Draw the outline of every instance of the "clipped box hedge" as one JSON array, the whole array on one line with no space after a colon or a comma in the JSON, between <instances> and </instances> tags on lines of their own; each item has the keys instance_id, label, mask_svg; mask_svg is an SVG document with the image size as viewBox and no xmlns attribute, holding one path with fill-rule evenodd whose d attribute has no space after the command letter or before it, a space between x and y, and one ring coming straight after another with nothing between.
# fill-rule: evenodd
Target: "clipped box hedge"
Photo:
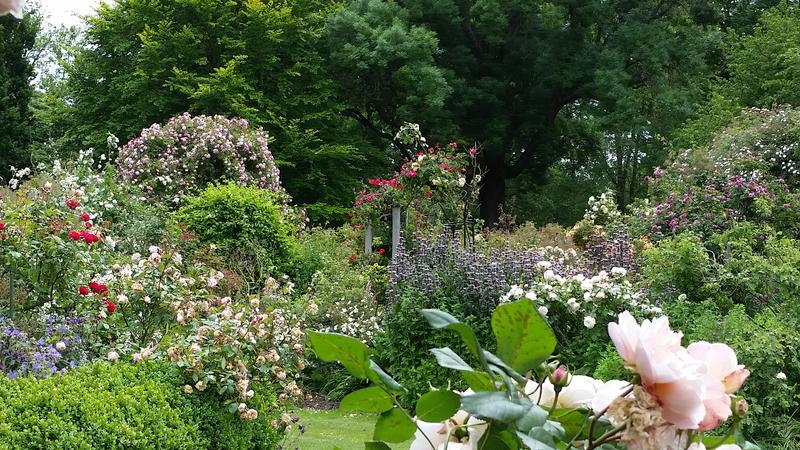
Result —
<instances>
[{"instance_id":1,"label":"clipped box hedge","mask_svg":"<svg viewBox=\"0 0 800 450\"><path fill-rule=\"evenodd\" d=\"M136 365L95 363L65 375L45 379L23 378L12 380L0 376L0 449L104 449L162 449L166 450L203 449L275 449L278 436L269 424L271 417L263 412L257 421L244 421L229 413L212 394L186 395L181 391L182 381L180 374L168 365L149 363ZM267 405L261 405L260 412L268 411Z\"/></svg>"}]
</instances>

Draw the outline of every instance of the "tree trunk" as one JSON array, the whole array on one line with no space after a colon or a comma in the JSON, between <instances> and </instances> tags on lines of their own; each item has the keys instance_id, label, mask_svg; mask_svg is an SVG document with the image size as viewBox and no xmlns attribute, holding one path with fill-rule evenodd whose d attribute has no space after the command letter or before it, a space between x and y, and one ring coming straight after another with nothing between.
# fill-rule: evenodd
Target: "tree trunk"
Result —
<instances>
[{"instance_id":1,"label":"tree trunk","mask_svg":"<svg viewBox=\"0 0 800 450\"><path fill-rule=\"evenodd\" d=\"M504 174L499 171L495 171L490 168L484 176L480 194L480 209L481 217L484 221L484 226L492 228L498 221L501 207L505 201L506 195L506 180Z\"/></svg>"}]
</instances>

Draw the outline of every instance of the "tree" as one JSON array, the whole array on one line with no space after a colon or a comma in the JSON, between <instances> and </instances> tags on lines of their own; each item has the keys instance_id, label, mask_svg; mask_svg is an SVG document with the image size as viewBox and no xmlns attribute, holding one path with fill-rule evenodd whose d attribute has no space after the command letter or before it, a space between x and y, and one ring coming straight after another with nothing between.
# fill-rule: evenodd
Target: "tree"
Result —
<instances>
[{"instance_id":1,"label":"tree","mask_svg":"<svg viewBox=\"0 0 800 450\"><path fill-rule=\"evenodd\" d=\"M567 154L558 125L564 108L577 102L592 103L594 108L622 119L643 111L660 112L649 117L669 117L669 124L682 122L699 95L695 77L706 72L705 55L710 31L694 19L694 5L676 1L581 0L539 1L517 0L442 1L414 0L355 0L329 19L327 30L330 65L349 107L348 113L378 135L387 136L404 121L417 121L425 125L427 136L457 135L481 145L486 173L481 193L482 217L490 224L496 221L500 205L504 202L506 181L524 173L540 181L550 166ZM637 121L645 124L649 116L637 115Z\"/></svg>"},{"instance_id":2,"label":"tree","mask_svg":"<svg viewBox=\"0 0 800 450\"><path fill-rule=\"evenodd\" d=\"M271 148L279 162L285 187L298 203L343 206L350 204L355 187L369 174L382 171L381 151L377 151L344 124L338 113L343 109L335 100L333 86L316 49L326 16L337 7L333 0L119 0L113 6L101 5L96 15L89 18L86 41L68 68L67 96L71 109L66 144L73 147L102 146L109 131L125 142L153 123L164 123L168 117L184 112L245 118L255 125L264 127L271 135Z\"/></svg>"},{"instance_id":3,"label":"tree","mask_svg":"<svg viewBox=\"0 0 800 450\"><path fill-rule=\"evenodd\" d=\"M35 75L33 66L29 59L30 55L34 48L36 37L40 27L41 17L28 13L22 21L8 15L0 18L0 176L8 176L10 166L27 166L30 161L27 155L27 148L31 141L31 115L29 111L29 104L33 94L31 83Z\"/></svg>"},{"instance_id":4,"label":"tree","mask_svg":"<svg viewBox=\"0 0 800 450\"><path fill-rule=\"evenodd\" d=\"M698 110L696 115L684 125L676 137L673 144L676 148L689 148L708 144L719 131L727 126L743 109L752 107L767 108L783 104L800 105L800 6L790 4L784 1L763 13L752 33L730 33L724 47L726 64L721 74L710 87L708 99Z\"/></svg>"}]
</instances>

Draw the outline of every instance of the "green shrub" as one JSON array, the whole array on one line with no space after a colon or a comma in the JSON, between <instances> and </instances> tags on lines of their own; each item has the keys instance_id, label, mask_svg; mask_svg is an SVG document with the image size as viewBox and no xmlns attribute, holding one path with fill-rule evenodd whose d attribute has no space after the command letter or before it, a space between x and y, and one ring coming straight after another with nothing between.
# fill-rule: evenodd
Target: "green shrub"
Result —
<instances>
[{"instance_id":1,"label":"green shrub","mask_svg":"<svg viewBox=\"0 0 800 450\"><path fill-rule=\"evenodd\" d=\"M480 342L494 342L488 318L480 318L464 315L462 301L441 295L432 297L409 290L393 305L392 315L385 321L384 332L377 337L375 343L376 352L380 358L380 365L393 374L399 383L408 389L408 393L401 399L407 403L413 403L418 396L428 391L430 387L460 389L466 388L457 372L440 367L428 349L435 348L449 347L464 357L470 354L457 335L446 331L432 329L420 312L421 309L438 309L445 310L472 327L476 332ZM466 359L474 365L477 361Z\"/></svg>"},{"instance_id":2,"label":"green shrub","mask_svg":"<svg viewBox=\"0 0 800 450\"><path fill-rule=\"evenodd\" d=\"M65 375L43 379L23 378L12 380L0 377L0 449L230 449L273 448L278 438L269 425L270 418L265 415L254 422L245 422L226 412L222 405L210 395L205 398L187 396L180 391L181 376L172 368L155 363L137 365L96 363Z\"/></svg>"},{"instance_id":3,"label":"green shrub","mask_svg":"<svg viewBox=\"0 0 800 450\"><path fill-rule=\"evenodd\" d=\"M800 405L797 385L800 381L800 325L795 316L780 309L766 309L753 316L747 314L743 305L738 305L727 312L720 310L712 301L699 304L688 302L673 302L665 307L665 313L669 316L673 329L684 331L684 343L702 340L726 343L734 349L740 362L752 371L740 392L750 404L750 411L746 420L746 432L757 440L772 440L791 422L797 427L794 417Z\"/></svg>"},{"instance_id":4,"label":"green shrub","mask_svg":"<svg viewBox=\"0 0 800 450\"><path fill-rule=\"evenodd\" d=\"M292 273L297 251L296 228L284 213L284 206L274 200L273 194L266 190L253 187L244 187L229 183L209 186L197 196L189 198L185 206L179 210L176 216L177 220L196 236L199 244L203 246L212 244L216 246L216 254L224 255L226 266L247 282L253 282L258 289L268 274Z\"/></svg>"},{"instance_id":5,"label":"green shrub","mask_svg":"<svg viewBox=\"0 0 800 450\"><path fill-rule=\"evenodd\" d=\"M667 299L676 298L682 294L686 296L691 300L698 301L717 297L719 290L714 284L712 262L701 241L695 236L690 233L684 233L676 236L667 238L660 242L657 247L645 251L642 272L645 279L645 283L650 290L652 295L659 299Z\"/></svg>"}]
</instances>

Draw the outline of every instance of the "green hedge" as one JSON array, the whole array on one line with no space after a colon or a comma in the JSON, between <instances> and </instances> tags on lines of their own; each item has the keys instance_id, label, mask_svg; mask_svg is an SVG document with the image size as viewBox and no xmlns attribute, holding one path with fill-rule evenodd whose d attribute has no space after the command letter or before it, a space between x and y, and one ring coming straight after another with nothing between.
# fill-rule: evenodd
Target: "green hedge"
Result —
<instances>
[{"instance_id":1,"label":"green hedge","mask_svg":"<svg viewBox=\"0 0 800 450\"><path fill-rule=\"evenodd\" d=\"M96 363L65 375L43 379L23 378L12 380L0 377L0 449L166 449L274 449L278 438L268 423L271 419L264 408L259 419L252 422L243 421L231 414L212 396L188 396L181 391L182 377L171 366L152 363L136 365Z\"/></svg>"}]
</instances>

